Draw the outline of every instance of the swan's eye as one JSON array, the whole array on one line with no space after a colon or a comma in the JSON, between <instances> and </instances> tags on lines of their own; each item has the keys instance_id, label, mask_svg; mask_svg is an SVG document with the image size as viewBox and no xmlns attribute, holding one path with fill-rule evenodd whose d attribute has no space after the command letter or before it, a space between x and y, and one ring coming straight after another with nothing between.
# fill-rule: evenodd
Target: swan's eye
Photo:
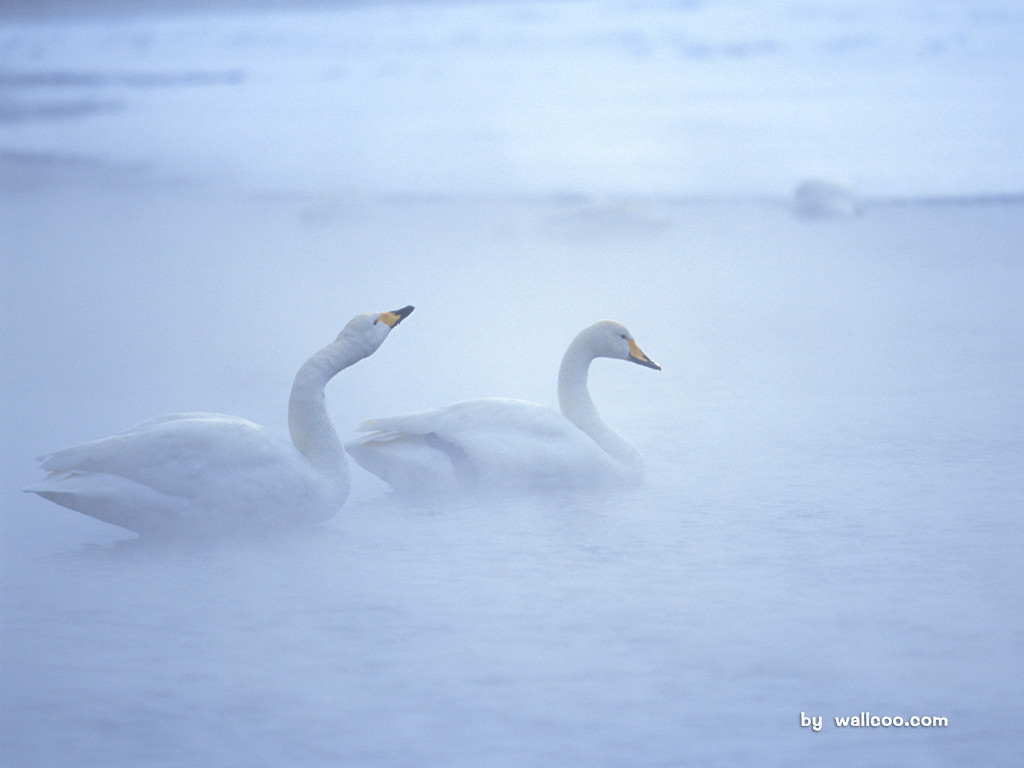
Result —
<instances>
[{"instance_id":1,"label":"swan's eye","mask_svg":"<svg viewBox=\"0 0 1024 768\"><path fill-rule=\"evenodd\" d=\"M621 337L623 339L627 339L627 338L626 334L622 334Z\"/></svg>"}]
</instances>

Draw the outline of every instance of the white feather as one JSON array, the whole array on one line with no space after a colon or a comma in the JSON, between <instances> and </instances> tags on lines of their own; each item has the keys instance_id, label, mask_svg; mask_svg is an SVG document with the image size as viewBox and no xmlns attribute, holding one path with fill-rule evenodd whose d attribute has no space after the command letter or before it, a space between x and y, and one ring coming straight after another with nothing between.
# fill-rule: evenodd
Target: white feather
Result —
<instances>
[{"instance_id":1,"label":"white feather","mask_svg":"<svg viewBox=\"0 0 1024 768\"><path fill-rule=\"evenodd\" d=\"M351 321L333 342L312 356L296 374L289 406L290 442L253 423L233 416L205 413L183 413L158 417L112 436L64 449L43 458L40 466L49 473L42 481L25 489L63 506L142 534L202 535L318 523L334 515L344 502L350 485L346 456L327 414L323 388L334 375L375 351L398 321L413 310L409 308L388 314L390 324L377 314L359 315Z\"/></svg>"},{"instance_id":2,"label":"white feather","mask_svg":"<svg viewBox=\"0 0 1024 768\"><path fill-rule=\"evenodd\" d=\"M522 400L491 398L461 402L434 410L369 421L358 428L369 433L345 446L355 461L390 484L397 491L409 494L439 494L468 491L499 492L634 483L643 481L643 462L635 447L605 424L600 418L590 398L586 383L590 363L597 357L613 357L657 368L636 346L630 333L619 324L604 320L585 329L571 343L562 361L559 376L559 397L562 413Z\"/></svg>"}]
</instances>

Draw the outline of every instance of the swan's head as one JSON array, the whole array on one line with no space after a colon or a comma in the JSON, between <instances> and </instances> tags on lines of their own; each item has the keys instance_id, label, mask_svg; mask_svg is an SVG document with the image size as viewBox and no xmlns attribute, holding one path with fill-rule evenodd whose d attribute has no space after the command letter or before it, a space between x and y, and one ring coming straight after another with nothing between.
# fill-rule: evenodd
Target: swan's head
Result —
<instances>
[{"instance_id":1,"label":"swan's head","mask_svg":"<svg viewBox=\"0 0 1024 768\"><path fill-rule=\"evenodd\" d=\"M612 321L601 321L591 326L586 332L591 335L594 354L598 356L622 359L661 371L660 366L652 360L639 348L630 332L622 324Z\"/></svg>"},{"instance_id":2,"label":"swan's head","mask_svg":"<svg viewBox=\"0 0 1024 768\"><path fill-rule=\"evenodd\" d=\"M358 315L348 322L338 336L337 341L344 341L360 348L364 355L370 355L380 346L387 337L391 330L413 311L414 307L410 305L401 309L379 313L369 313Z\"/></svg>"}]
</instances>

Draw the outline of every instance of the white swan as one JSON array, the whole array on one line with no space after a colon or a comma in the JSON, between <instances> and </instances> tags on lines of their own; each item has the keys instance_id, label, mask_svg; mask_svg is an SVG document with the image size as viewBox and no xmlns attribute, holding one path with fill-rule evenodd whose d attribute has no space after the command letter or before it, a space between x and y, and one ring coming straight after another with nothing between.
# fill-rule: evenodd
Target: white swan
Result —
<instances>
[{"instance_id":1,"label":"white swan","mask_svg":"<svg viewBox=\"0 0 1024 768\"><path fill-rule=\"evenodd\" d=\"M119 434L59 451L42 459L42 468L49 473L42 481L24 490L90 516L145 535L202 535L271 529L289 525L316 524L334 516L348 496L350 480L345 452L326 411L324 387L335 374L375 352L392 329L414 310L409 306L392 312L358 315L350 321L333 342L316 353L297 371L289 400L290 442L247 420L219 414L187 413L158 417Z\"/></svg>"},{"instance_id":2,"label":"white swan","mask_svg":"<svg viewBox=\"0 0 1024 768\"><path fill-rule=\"evenodd\" d=\"M359 429L370 433L345 446L356 462L390 484L397 492L417 495L472 491L501 491L594 486L605 482L635 484L643 480L643 461L637 449L602 420L590 397L586 381L590 364L597 357L622 359L660 370L639 348L628 330L618 322L600 321L583 330L571 342L561 362L558 379L560 413L536 404L513 399L491 398L461 402L440 409L365 422Z\"/></svg>"}]
</instances>

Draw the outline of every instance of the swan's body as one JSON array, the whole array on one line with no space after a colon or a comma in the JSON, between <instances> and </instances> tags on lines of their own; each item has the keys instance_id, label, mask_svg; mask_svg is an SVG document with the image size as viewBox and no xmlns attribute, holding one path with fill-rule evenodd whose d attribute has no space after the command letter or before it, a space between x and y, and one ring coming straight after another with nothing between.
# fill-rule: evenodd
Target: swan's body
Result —
<instances>
[{"instance_id":1,"label":"swan's body","mask_svg":"<svg viewBox=\"0 0 1024 768\"><path fill-rule=\"evenodd\" d=\"M313 355L296 373L289 404L290 442L258 425L238 417L203 413L186 413L159 417L112 436L55 452L42 460L42 468L49 473L40 483L25 489L61 505L141 534L198 535L267 529L319 523L333 516L342 506L349 491L349 472L345 452L326 411L324 387L335 374L376 351L391 330L413 310L410 306L392 313L358 315L346 325L336 340Z\"/></svg>"},{"instance_id":2,"label":"swan's body","mask_svg":"<svg viewBox=\"0 0 1024 768\"><path fill-rule=\"evenodd\" d=\"M345 446L355 461L390 484L396 491L412 494L438 494L466 491L503 491L595 486L606 483L634 484L643 480L643 460L635 447L601 420L587 389L588 366L597 356L624 359L656 369L660 368L641 352L624 326L604 320L583 330L568 347L559 370L558 390L561 413L531 402L498 398L467 401L434 410L366 422L359 428L369 434Z\"/></svg>"}]
</instances>

